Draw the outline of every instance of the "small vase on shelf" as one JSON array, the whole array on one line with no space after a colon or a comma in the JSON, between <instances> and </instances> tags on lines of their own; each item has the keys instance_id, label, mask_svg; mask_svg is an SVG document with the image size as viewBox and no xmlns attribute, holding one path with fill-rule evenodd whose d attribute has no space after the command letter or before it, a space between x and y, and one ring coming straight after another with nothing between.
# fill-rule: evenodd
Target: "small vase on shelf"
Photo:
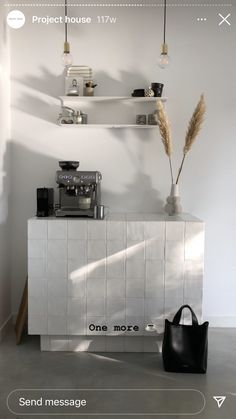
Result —
<instances>
[{"instance_id":1,"label":"small vase on shelf","mask_svg":"<svg viewBox=\"0 0 236 419\"><path fill-rule=\"evenodd\" d=\"M182 208L180 204L179 187L179 185L177 184L172 184L171 189L170 195L167 198L167 202L165 206L165 210L168 214L170 216L176 215L182 213Z\"/></svg>"}]
</instances>

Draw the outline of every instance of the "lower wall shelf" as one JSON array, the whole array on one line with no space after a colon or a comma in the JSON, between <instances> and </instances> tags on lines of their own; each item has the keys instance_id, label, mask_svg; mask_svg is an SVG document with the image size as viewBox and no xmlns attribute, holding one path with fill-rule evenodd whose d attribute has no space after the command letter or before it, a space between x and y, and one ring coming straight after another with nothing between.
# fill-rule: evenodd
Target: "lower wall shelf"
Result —
<instances>
[{"instance_id":1,"label":"lower wall shelf","mask_svg":"<svg viewBox=\"0 0 236 419\"><path fill-rule=\"evenodd\" d=\"M157 128L157 125L147 125L127 124L59 124L59 126L68 128L113 128L118 129L125 128L146 129L153 128Z\"/></svg>"}]
</instances>

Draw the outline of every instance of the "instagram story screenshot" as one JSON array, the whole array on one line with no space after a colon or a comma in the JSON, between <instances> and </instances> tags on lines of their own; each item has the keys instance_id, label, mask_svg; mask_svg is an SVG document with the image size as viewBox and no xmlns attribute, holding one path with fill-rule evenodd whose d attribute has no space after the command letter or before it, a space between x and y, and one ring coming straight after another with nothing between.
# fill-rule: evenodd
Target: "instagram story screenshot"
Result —
<instances>
[{"instance_id":1,"label":"instagram story screenshot","mask_svg":"<svg viewBox=\"0 0 236 419\"><path fill-rule=\"evenodd\" d=\"M93 419L164 418L236 419L236 71L236 0L0 0L0 419L69 418Z\"/></svg>"}]
</instances>

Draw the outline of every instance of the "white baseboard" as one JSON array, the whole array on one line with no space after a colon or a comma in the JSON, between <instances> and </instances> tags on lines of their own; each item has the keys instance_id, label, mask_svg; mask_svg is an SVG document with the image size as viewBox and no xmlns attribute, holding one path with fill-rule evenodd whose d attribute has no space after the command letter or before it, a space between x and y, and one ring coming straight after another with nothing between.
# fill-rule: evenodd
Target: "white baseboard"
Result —
<instances>
[{"instance_id":1,"label":"white baseboard","mask_svg":"<svg viewBox=\"0 0 236 419\"><path fill-rule=\"evenodd\" d=\"M4 338L4 337L7 333L12 327L12 313L5 321L1 327L0 328L0 344Z\"/></svg>"},{"instance_id":2,"label":"white baseboard","mask_svg":"<svg viewBox=\"0 0 236 419\"><path fill-rule=\"evenodd\" d=\"M236 316L208 316L205 320L209 321L209 327L220 327L231 328L235 328L236 326Z\"/></svg>"}]
</instances>

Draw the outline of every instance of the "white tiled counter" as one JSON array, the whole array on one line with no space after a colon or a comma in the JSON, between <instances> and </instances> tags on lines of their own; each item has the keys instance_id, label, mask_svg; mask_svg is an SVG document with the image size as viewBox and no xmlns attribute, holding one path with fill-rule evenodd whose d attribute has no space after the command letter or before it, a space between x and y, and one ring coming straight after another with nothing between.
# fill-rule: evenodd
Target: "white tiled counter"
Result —
<instances>
[{"instance_id":1,"label":"white tiled counter","mask_svg":"<svg viewBox=\"0 0 236 419\"><path fill-rule=\"evenodd\" d=\"M204 243L204 223L192 216L186 214L176 217L154 214L112 214L105 220L81 219L33 218L28 221L28 267L29 289L29 333L41 335L41 350L115 351L156 351L160 348L165 318L172 319L173 315L184 302L192 305L201 321L202 305ZM145 326L149 323L155 323L158 333L151 334L145 331Z\"/></svg>"}]
</instances>

